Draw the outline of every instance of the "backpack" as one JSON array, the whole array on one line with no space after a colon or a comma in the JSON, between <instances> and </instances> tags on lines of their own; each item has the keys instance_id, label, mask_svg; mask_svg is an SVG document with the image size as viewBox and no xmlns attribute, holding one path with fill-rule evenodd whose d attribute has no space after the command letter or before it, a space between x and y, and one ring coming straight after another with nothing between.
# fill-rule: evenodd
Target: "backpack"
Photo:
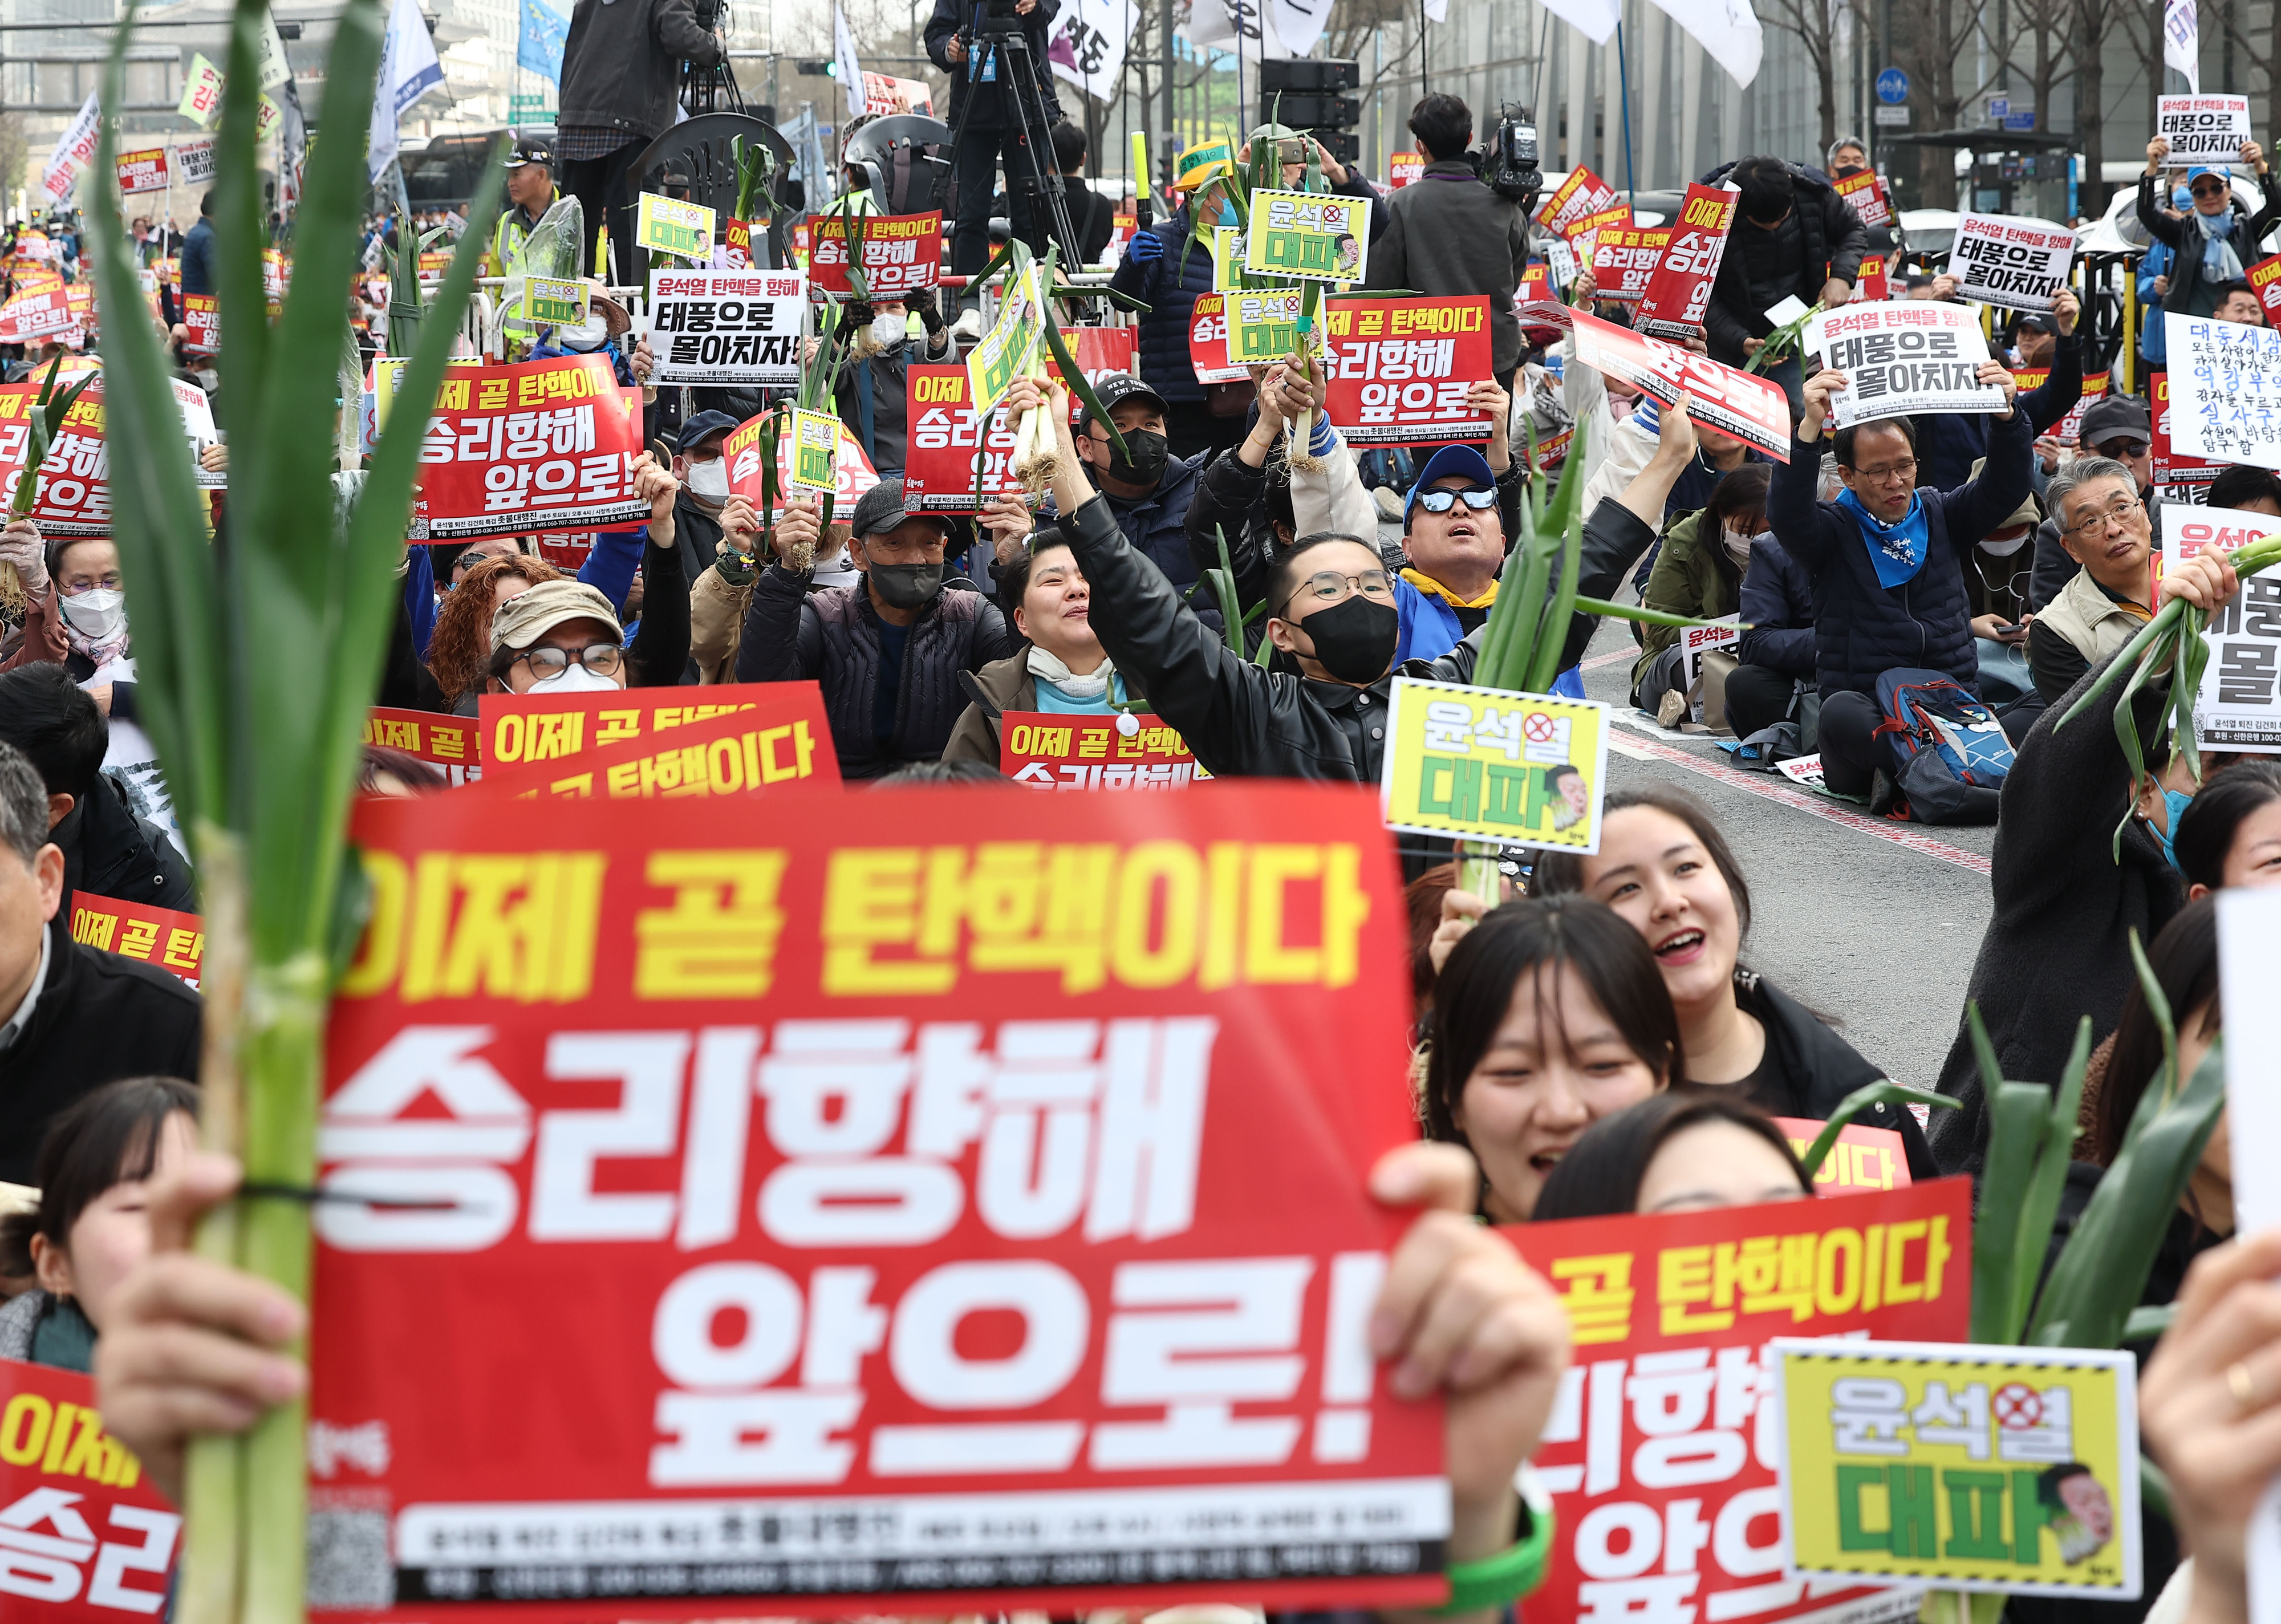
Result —
<instances>
[{"instance_id":1,"label":"backpack","mask_svg":"<svg viewBox=\"0 0 2281 1624\"><path fill-rule=\"evenodd\" d=\"M2014 754L1999 720L1971 692L1947 675L1924 669L1901 668L1885 671L1878 678L1876 693L1882 721L1875 731L1887 738L1898 797L1888 816L1931 824L1991 824L1996 822L1999 789L2014 762Z\"/></svg>"}]
</instances>

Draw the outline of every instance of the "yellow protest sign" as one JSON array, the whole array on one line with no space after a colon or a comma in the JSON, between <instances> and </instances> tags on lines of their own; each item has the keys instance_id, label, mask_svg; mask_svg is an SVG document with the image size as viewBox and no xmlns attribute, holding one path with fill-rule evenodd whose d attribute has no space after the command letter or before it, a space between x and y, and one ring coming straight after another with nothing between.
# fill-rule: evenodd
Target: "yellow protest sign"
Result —
<instances>
[{"instance_id":1,"label":"yellow protest sign","mask_svg":"<svg viewBox=\"0 0 2281 1624\"><path fill-rule=\"evenodd\" d=\"M558 279L530 275L525 280L525 313L531 321L542 324L583 326L588 320L591 285L580 278Z\"/></svg>"},{"instance_id":2,"label":"yellow protest sign","mask_svg":"<svg viewBox=\"0 0 2281 1624\"><path fill-rule=\"evenodd\" d=\"M1213 269L1213 291L1226 293L1241 290L1245 285L1243 268L1245 235L1241 228L1231 226L1213 227L1210 244Z\"/></svg>"},{"instance_id":3,"label":"yellow protest sign","mask_svg":"<svg viewBox=\"0 0 2281 1624\"><path fill-rule=\"evenodd\" d=\"M1231 367L1268 363L1287 359L1297 353L1302 295L1298 290L1231 290L1225 295L1227 359Z\"/></svg>"},{"instance_id":4,"label":"yellow protest sign","mask_svg":"<svg viewBox=\"0 0 2281 1624\"><path fill-rule=\"evenodd\" d=\"M194 52L190 66L185 75L184 89L177 108L178 114L203 128L209 125L219 110L223 89L223 75L203 54Z\"/></svg>"},{"instance_id":5,"label":"yellow protest sign","mask_svg":"<svg viewBox=\"0 0 2281 1624\"><path fill-rule=\"evenodd\" d=\"M1767 1352L1777 1375L1786 1455L1780 1476L1787 1578L1866 1577L1968 1590L2130 1600L2141 1594L2135 1364L2129 1352L1910 1342L1858 1342L1775 1339Z\"/></svg>"},{"instance_id":6,"label":"yellow protest sign","mask_svg":"<svg viewBox=\"0 0 2281 1624\"><path fill-rule=\"evenodd\" d=\"M970 407L979 417L986 417L1005 395L1015 379L1030 372L1043 340L1043 304L1034 264L1017 279L1009 279L995 322L967 357Z\"/></svg>"},{"instance_id":7,"label":"yellow protest sign","mask_svg":"<svg viewBox=\"0 0 2281 1624\"><path fill-rule=\"evenodd\" d=\"M1391 830L1590 853L1597 850L1605 780L1607 708L1604 704L1397 677L1391 693L1388 742L1380 783L1383 819Z\"/></svg>"},{"instance_id":8,"label":"yellow protest sign","mask_svg":"<svg viewBox=\"0 0 2281 1624\"><path fill-rule=\"evenodd\" d=\"M715 215L712 209L694 203L668 197L645 191L639 195L637 227L637 244L652 251L685 259L704 259L709 256L713 242Z\"/></svg>"},{"instance_id":9,"label":"yellow protest sign","mask_svg":"<svg viewBox=\"0 0 2281 1624\"><path fill-rule=\"evenodd\" d=\"M1363 197L1263 189L1252 194L1243 267L1250 275L1332 282L1358 282L1365 275L1369 236L1370 200Z\"/></svg>"},{"instance_id":10,"label":"yellow protest sign","mask_svg":"<svg viewBox=\"0 0 2281 1624\"><path fill-rule=\"evenodd\" d=\"M791 468L792 486L829 496L837 492L835 457L839 435L839 421L832 414L796 408L793 414L793 452Z\"/></svg>"}]
</instances>

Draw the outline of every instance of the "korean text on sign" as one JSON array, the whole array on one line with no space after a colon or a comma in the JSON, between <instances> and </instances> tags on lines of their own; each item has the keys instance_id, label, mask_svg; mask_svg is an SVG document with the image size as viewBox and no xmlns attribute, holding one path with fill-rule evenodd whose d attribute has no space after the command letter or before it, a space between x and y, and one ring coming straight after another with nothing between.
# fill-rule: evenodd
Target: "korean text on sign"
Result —
<instances>
[{"instance_id":1,"label":"korean text on sign","mask_svg":"<svg viewBox=\"0 0 2281 1624\"><path fill-rule=\"evenodd\" d=\"M810 682L768 684L766 693L741 684L715 684L707 703L627 708L622 704L587 712L560 709L494 711L499 743L522 757L515 765L494 766L484 780L486 787L525 799L679 799L729 796L841 782L819 691ZM581 738L611 734L611 741L556 756L541 754L570 736L571 723Z\"/></svg>"},{"instance_id":2,"label":"korean text on sign","mask_svg":"<svg viewBox=\"0 0 2281 1624\"><path fill-rule=\"evenodd\" d=\"M70 924L73 940L81 945L137 959L168 972L194 988L198 987L205 934L200 916L98 895L81 890L73 893Z\"/></svg>"},{"instance_id":3,"label":"korean text on sign","mask_svg":"<svg viewBox=\"0 0 2281 1624\"><path fill-rule=\"evenodd\" d=\"M1372 205L1370 198L1264 189L1253 195L1244 257L1244 270L1254 275L1356 282L1365 274Z\"/></svg>"},{"instance_id":4,"label":"korean text on sign","mask_svg":"<svg viewBox=\"0 0 2281 1624\"><path fill-rule=\"evenodd\" d=\"M638 195L636 244L651 251L700 261L709 258L716 214L709 207L645 191Z\"/></svg>"},{"instance_id":5,"label":"korean text on sign","mask_svg":"<svg viewBox=\"0 0 2281 1624\"><path fill-rule=\"evenodd\" d=\"M1043 342L1043 302L1034 266L1009 284L994 324L966 358L972 402L978 411L994 407L1002 399L1016 378L1028 373Z\"/></svg>"},{"instance_id":6,"label":"korean text on sign","mask_svg":"<svg viewBox=\"0 0 2281 1624\"><path fill-rule=\"evenodd\" d=\"M2169 163L2209 163L2222 166L2240 162L2241 146L2253 135L2248 97L2223 95L2167 95L2157 97L2157 133L2169 146Z\"/></svg>"},{"instance_id":7,"label":"korean text on sign","mask_svg":"<svg viewBox=\"0 0 2281 1624\"><path fill-rule=\"evenodd\" d=\"M1387 827L1410 832L1450 835L1589 853L1597 850L1605 777L1607 708L1604 704L1396 678L1391 697L1380 795Z\"/></svg>"},{"instance_id":8,"label":"korean text on sign","mask_svg":"<svg viewBox=\"0 0 2281 1624\"><path fill-rule=\"evenodd\" d=\"M1350 445L1433 445L1485 440L1494 425L1468 405L1472 384L1491 376L1492 344L1488 329L1488 302L1485 298L1396 298L1327 299L1322 308L1326 408L1332 422Z\"/></svg>"},{"instance_id":9,"label":"korean text on sign","mask_svg":"<svg viewBox=\"0 0 2281 1624\"><path fill-rule=\"evenodd\" d=\"M2171 437L2172 404L2169 374L2156 370L2149 375L2153 404L2152 469L2154 483L2165 504L2206 505L2209 488L2226 463L2178 452Z\"/></svg>"},{"instance_id":10,"label":"korean text on sign","mask_svg":"<svg viewBox=\"0 0 2281 1624\"><path fill-rule=\"evenodd\" d=\"M2130 1600L2141 1593L2134 1357L2130 1352L1920 1342L1780 1340L1771 1344L1785 1436L1782 1490L1789 1576L1925 1582L1958 1589Z\"/></svg>"},{"instance_id":11,"label":"korean text on sign","mask_svg":"<svg viewBox=\"0 0 2281 1624\"><path fill-rule=\"evenodd\" d=\"M1543 198L1533 218L1565 240L1573 227L1586 218L1611 208L1620 198L1615 189L1589 168L1581 165L1571 170L1556 189Z\"/></svg>"},{"instance_id":12,"label":"korean text on sign","mask_svg":"<svg viewBox=\"0 0 2281 1624\"><path fill-rule=\"evenodd\" d=\"M1197 764L1179 732L1153 715L1139 713L1114 715L1007 711L1000 718L1001 770L1020 784L1050 789L1156 790L1179 788L1211 777Z\"/></svg>"},{"instance_id":13,"label":"korean text on sign","mask_svg":"<svg viewBox=\"0 0 2281 1624\"><path fill-rule=\"evenodd\" d=\"M2169 436L2174 451L2220 462L2239 462L2281 469L2281 335L2263 328L2169 313L2164 319L2171 405Z\"/></svg>"},{"instance_id":14,"label":"korean text on sign","mask_svg":"<svg viewBox=\"0 0 2281 1624\"><path fill-rule=\"evenodd\" d=\"M470 720L418 710L375 707L368 711L364 731L364 744L400 750L438 769L454 786L479 779L481 773L477 726Z\"/></svg>"},{"instance_id":15,"label":"korean text on sign","mask_svg":"<svg viewBox=\"0 0 2281 1624\"><path fill-rule=\"evenodd\" d=\"M862 268L868 295L874 299L888 299L936 285L940 271L942 220L939 213L921 214L856 216L854 222L860 233ZM847 243L847 220L839 214L823 214L814 220L808 269L816 287L850 293Z\"/></svg>"},{"instance_id":16,"label":"korean text on sign","mask_svg":"<svg viewBox=\"0 0 2281 1624\"><path fill-rule=\"evenodd\" d=\"M313 1427L385 1427L389 1450L318 1476L322 1536L381 1553L370 1618L434 1619L439 1603L525 1598L531 1620L584 1619L603 1600L757 1597L829 1615L955 1590L986 1610L1231 1582L1270 1605L1397 1605L1440 1595L1434 1545L1448 1531L1440 1406L1396 1401L1365 1348L1367 1323L1401 1219L1366 1198L1370 1164L1414 1132L1399 1093L1337 1087L1357 1068L1397 1073L1405 1050L1401 893L1365 795L1232 784L1204 796L1068 798L1048 839L945 839L968 801L941 791L847 800L825 818L724 822L710 806L592 804L573 823L500 818L489 791L357 808L355 832L375 906L329 1023L319 1181L336 1195L424 1194L441 1210L319 1204ZM362 1358L417 1299L433 1326L419 1360ZM576 1413L576 1435L537 1418Z\"/></svg>"},{"instance_id":17,"label":"korean text on sign","mask_svg":"<svg viewBox=\"0 0 2281 1624\"><path fill-rule=\"evenodd\" d=\"M1674 236L1671 228L1610 227L1597 231L1591 261L1598 298L1626 304L1635 304L1642 298Z\"/></svg>"},{"instance_id":18,"label":"korean text on sign","mask_svg":"<svg viewBox=\"0 0 2281 1624\"><path fill-rule=\"evenodd\" d=\"M107 537L111 532L103 392L99 384L89 388L69 408L40 468L32 518L50 537ZM29 417L39 390L35 383L0 387L0 505L12 501L29 451Z\"/></svg>"},{"instance_id":19,"label":"korean text on sign","mask_svg":"<svg viewBox=\"0 0 2281 1624\"><path fill-rule=\"evenodd\" d=\"M647 518L649 504L634 494L633 464L640 450L638 394L620 390L606 356L584 355L511 365L448 368L421 447L419 478L432 538L438 540L621 525ZM393 382L388 368L377 368L375 377Z\"/></svg>"},{"instance_id":20,"label":"korean text on sign","mask_svg":"<svg viewBox=\"0 0 2281 1624\"><path fill-rule=\"evenodd\" d=\"M1221 295L1226 331L1226 360L1234 368L1288 359L1297 353L1300 341L1298 324L1303 295L1297 290L1255 290Z\"/></svg>"},{"instance_id":21,"label":"korean text on sign","mask_svg":"<svg viewBox=\"0 0 2281 1624\"><path fill-rule=\"evenodd\" d=\"M1865 225L1875 227L1885 226L1891 222L1892 213L1882 179L1874 170L1864 170L1854 174L1836 179L1832 184L1838 196L1851 205Z\"/></svg>"},{"instance_id":22,"label":"korean text on sign","mask_svg":"<svg viewBox=\"0 0 2281 1624\"><path fill-rule=\"evenodd\" d=\"M732 430L723 441L723 458L729 464L731 494L743 495L760 510L765 496L762 459L762 432L770 420L758 415ZM850 511L857 499L878 484L880 478L847 425L838 422L836 447L832 458L838 512ZM776 439L777 486L780 492L791 483L793 436L784 433Z\"/></svg>"},{"instance_id":23,"label":"korean text on sign","mask_svg":"<svg viewBox=\"0 0 2281 1624\"><path fill-rule=\"evenodd\" d=\"M2281 754L2281 565L2243 579L2240 589L2209 622L2204 633L2210 652L2194 706L2197 742L2203 749ZM2258 512L2207 507L2165 510L2161 560L2166 571L2207 547L2231 551L2281 529L2281 521Z\"/></svg>"},{"instance_id":24,"label":"korean text on sign","mask_svg":"<svg viewBox=\"0 0 2281 1624\"><path fill-rule=\"evenodd\" d=\"M1575 338L1575 361L1633 384L1666 406L1673 406L1682 391L1691 396L1690 417L1759 448L1778 460L1789 460L1791 433L1788 402L1780 387L1762 377L1734 368L1672 344L1628 330L1578 310L1566 315Z\"/></svg>"},{"instance_id":25,"label":"korean text on sign","mask_svg":"<svg viewBox=\"0 0 2281 1624\"><path fill-rule=\"evenodd\" d=\"M1962 1337L1968 1321L1971 1196L1968 1180L1951 1180L1893 1190L1688 1215L1632 1216L1521 1226L1501 1231L1564 1297L1576 1347L1534 1463L1555 1498L1556 1541L1547 1584L1527 1604L1537 1619L1665 1623L1777 1624L1783 1620L1891 1624L1914 1619L1920 1592L1785 1579L1778 1512L1779 1419L1763 1349L1776 1335Z\"/></svg>"},{"instance_id":26,"label":"korean text on sign","mask_svg":"<svg viewBox=\"0 0 2281 1624\"><path fill-rule=\"evenodd\" d=\"M655 379L661 383L748 383L780 385L798 383L807 293L805 279L797 272L655 270L651 273L651 345L656 360Z\"/></svg>"},{"instance_id":27,"label":"korean text on sign","mask_svg":"<svg viewBox=\"0 0 2281 1624\"><path fill-rule=\"evenodd\" d=\"M2058 292L2066 283L2076 245L2074 231L2046 221L1999 215L1966 213L1960 221L1951 254L1949 270L1959 277L1958 297L2015 311L2051 311Z\"/></svg>"},{"instance_id":28,"label":"korean text on sign","mask_svg":"<svg viewBox=\"0 0 2281 1624\"><path fill-rule=\"evenodd\" d=\"M1877 419L1924 413L2002 413L2007 406L2003 390L1977 383L1979 365L1990 359L1985 336L1973 312L1961 305L1926 301L1846 304L1814 315L1806 330L1806 350L1821 356L1824 367L1844 372L1849 387L1831 393L1833 425L1841 429Z\"/></svg>"},{"instance_id":29,"label":"korean text on sign","mask_svg":"<svg viewBox=\"0 0 2281 1624\"><path fill-rule=\"evenodd\" d=\"M1020 491L1010 468L1015 427L1005 407L994 408L984 420L969 405L970 379L963 364L916 364L909 367L906 383L908 437L903 499L906 511L971 514L1006 493Z\"/></svg>"},{"instance_id":30,"label":"korean text on sign","mask_svg":"<svg viewBox=\"0 0 2281 1624\"><path fill-rule=\"evenodd\" d=\"M1238 381L1248 376L1246 367L1232 363L1225 294L1197 294L1192 310L1189 336L1189 352L1193 372L1198 383L1206 383Z\"/></svg>"},{"instance_id":31,"label":"korean text on sign","mask_svg":"<svg viewBox=\"0 0 2281 1624\"><path fill-rule=\"evenodd\" d=\"M162 147L120 154L116 161L116 172L120 191L128 194L166 189L170 184L166 149Z\"/></svg>"}]
</instances>

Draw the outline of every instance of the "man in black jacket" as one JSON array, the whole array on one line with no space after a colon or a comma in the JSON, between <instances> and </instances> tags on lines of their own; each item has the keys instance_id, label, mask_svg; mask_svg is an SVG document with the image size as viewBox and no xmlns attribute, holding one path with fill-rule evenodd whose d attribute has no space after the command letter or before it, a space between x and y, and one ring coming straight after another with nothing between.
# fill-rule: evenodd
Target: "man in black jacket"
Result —
<instances>
[{"instance_id":1,"label":"man in black jacket","mask_svg":"<svg viewBox=\"0 0 2281 1624\"><path fill-rule=\"evenodd\" d=\"M947 589L943 575L948 523L937 515L904 514L902 479L883 480L858 501L850 520L849 559L862 576L858 584L810 592L808 569L791 568L798 548L812 553L823 528L820 505L803 499L780 506L772 539L778 558L755 581L738 651L735 676L739 682L819 681L843 778L875 778L908 763L938 759L968 702L960 677L1011 654L1017 646L998 605L972 590ZM758 522L747 508L728 515L732 546L749 553L757 540Z\"/></svg>"},{"instance_id":2,"label":"man in black jacket","mask_svg":"<svg viewBox=\"0 0 2281 1624\"><path fill-rule=\"evenodd\" d=\"M1062 117L1047 57L1048 28L1058 13L1060 0L1013 0L1019 37L1027 43L1026 57L989 39L989 30L1006 30L1005 19L992 19L988 0L936 0L924 35L929 58L951 77L949 122L961 136L955 149L953 182L957 191L951 268L956 275L978 275L991 258L989 227L998 161L1003 154L1011 228L1041 255L1049 241L1047 222L1034 219L1025 183L1032 168L1051 185L1057 170L1049 140L1049 127ZM979 290L970 284L963 294L959 329L970 337L980 336ZM1034 84L1045 121L1026 128L1021 112ZM1028 80L1017 96L1016 73Z\"/></svg>"},{"instance_id":3,"label":"man in black jacket","mask_svg":"<svg viewBox=\"0 0 2281 1624\"><path fill-rule=\"evenodd\" d=\"M1711 358L1737 367L1746 364L1776 327L1765 313L1787 297L1834 306L1847 302L1867 245L1867 228L1824 176L1773 156L1753 156L1712 172L1702 183L1717 186L1731 180L1740 190L1739 207L1704 317ZM1803 410L1799 364L1794 356L1771 367L1767 375L1785 388L1796 413Z\"/></svg>"},{"instance_id":4,"label":"man in black jacket","mask_svg":"<svg viewBox=\"0 0 2281 1624\"><path fill-rule=\"evenodd\" d=\"M1099 264L1114 233L1115 205L1087 184L1083 173L1090 148L1084 130L1065 119L1053 127L1051 136L1056 171L1063 176L1065 206L1085 264Z\"/></svg>"},{"instance_id":5,"label":"man in black jacket","mask_svg":"<svg viewBox=\"0 0 2281 1624\"><path fill-rule=\"evenodd\" d=\"M162 1075L197 1079L201 1020L199 996L174 977L135 960L81 946L73 940L63 909L65 855L49 839L50 797L38 772L20 751L0 742L0 1181L29 1183L45 1127L57 1114L101 1084L128 1077Z\"/></svg>"}]
</instances>

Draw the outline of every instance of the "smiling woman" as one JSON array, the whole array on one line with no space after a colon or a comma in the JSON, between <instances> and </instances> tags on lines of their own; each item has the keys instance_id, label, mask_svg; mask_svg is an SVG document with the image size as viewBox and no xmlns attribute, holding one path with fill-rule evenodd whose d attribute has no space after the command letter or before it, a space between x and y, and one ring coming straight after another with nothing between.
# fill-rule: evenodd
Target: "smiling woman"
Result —
<instances>
[{"instance_id":1,"label":"smiling woman","mask_svg":"<svg viewBox=\"0 0 2281 1624\"><path fill-rule=\"evenodd\" d=\"M1779 1125L1756 1108L1718 1091L1683 1090L1653 1098L1597 1123L1581 1137L1546 1183L1535 1213L1539 1219L1692 1211L1813 1198L1813 1185Z\"/></svg>"}]
</instances>

